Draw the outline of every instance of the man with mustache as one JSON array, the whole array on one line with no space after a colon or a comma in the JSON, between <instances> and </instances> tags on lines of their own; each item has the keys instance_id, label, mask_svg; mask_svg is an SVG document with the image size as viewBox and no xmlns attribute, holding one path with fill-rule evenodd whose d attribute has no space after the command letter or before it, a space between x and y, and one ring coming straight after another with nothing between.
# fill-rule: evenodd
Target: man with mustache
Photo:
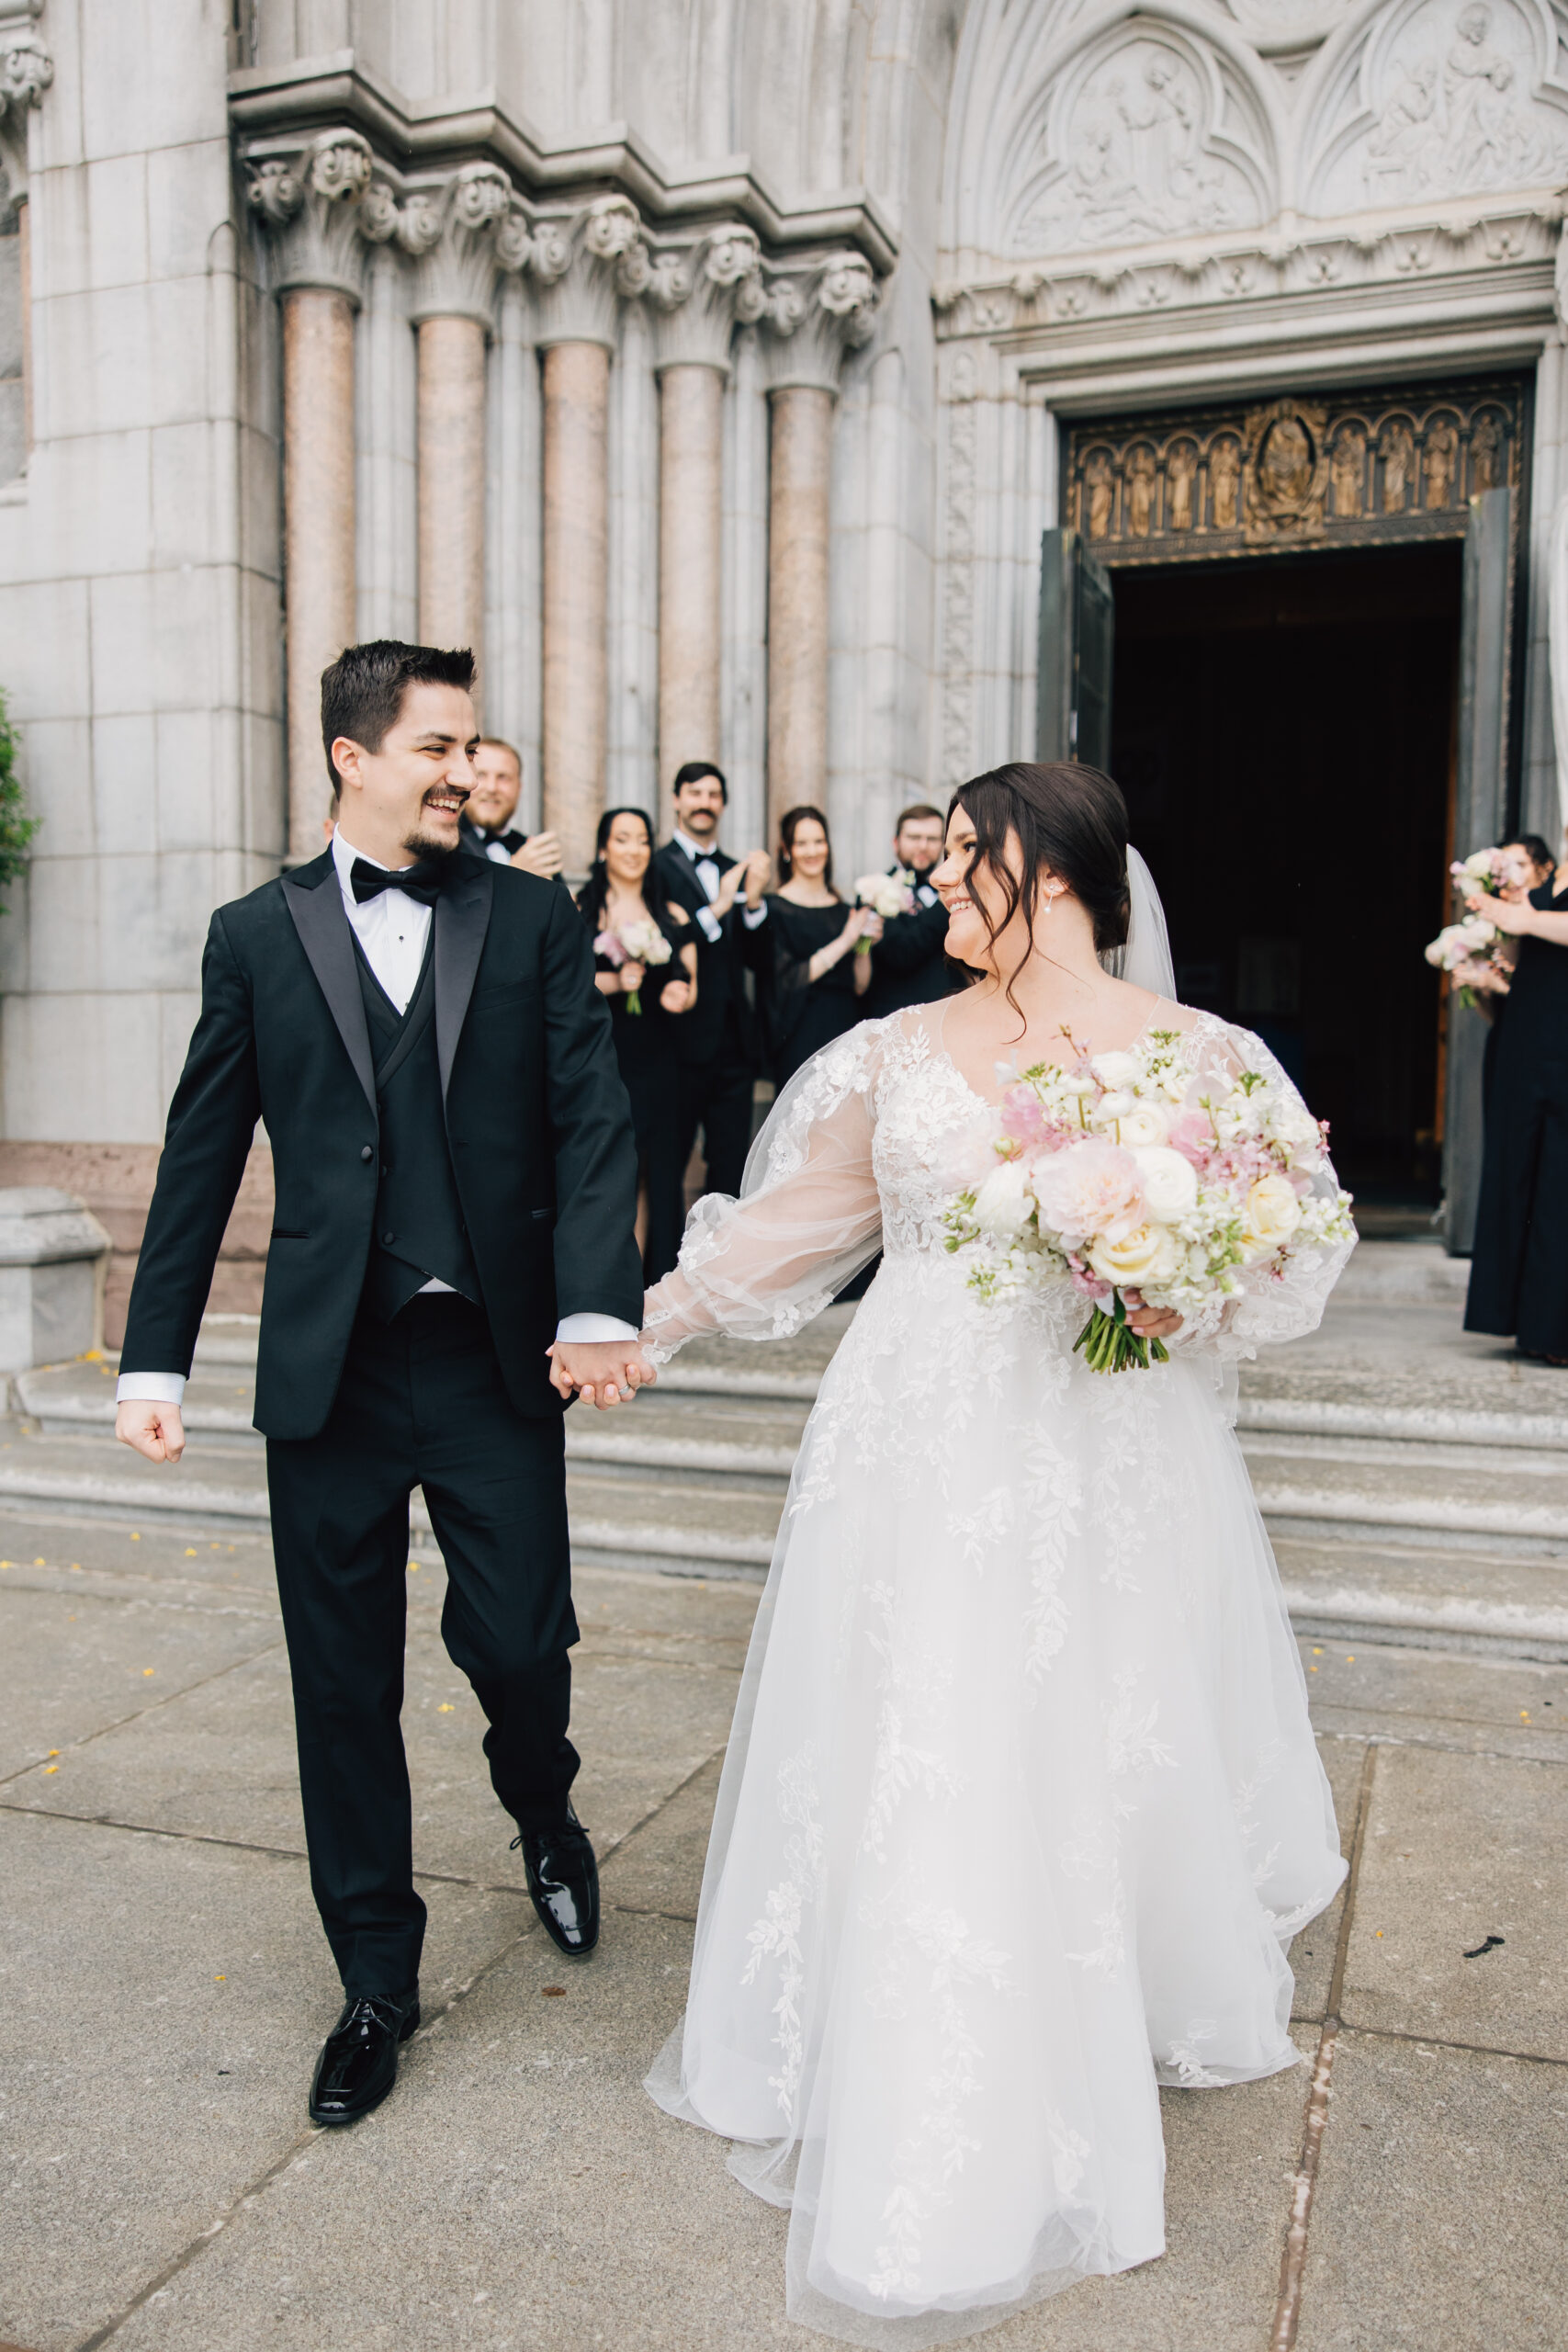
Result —
<instances>
[{"instance_id":1,"label":"man with mustache","mask_svg":"<svg viewBox=\"0 0 1568 2352\"><path fill-rule=\"evenodd\" d=\"M400 2043L416 2028L424 1906L413 1886L410 1792L400 1731L410 1489L421 1485L448 1574L442 1634L490 1720L484 1744L497 1796L516 1822L531 1894L543 1925L567 1957L586 1958L598 1938L598 1889L592 1849L570 1804L578 1757L568 1736L571 1611L561 1410L573 1389L610 1406L652 1377L637 1349L643 1283L634 1232L637 1151L587 930L555 883L458 852L476 741L472 654L382 642L349 648L322 675L322 735L340 813L326 852L214 914L204 960L202 1010L175 1099L127 1320L117 1434L153 1461L177 1461L185 1444L180 1408L219 1247L259 1116L273 1144L276 1201L259 1338L254 1423L265 1434L275 1558L291 1666L311 1885L344 1986L345 2007L318 2062L309 2109L320 2124L351 2123L391 2089Z\"/></svg>"}]
</instances>

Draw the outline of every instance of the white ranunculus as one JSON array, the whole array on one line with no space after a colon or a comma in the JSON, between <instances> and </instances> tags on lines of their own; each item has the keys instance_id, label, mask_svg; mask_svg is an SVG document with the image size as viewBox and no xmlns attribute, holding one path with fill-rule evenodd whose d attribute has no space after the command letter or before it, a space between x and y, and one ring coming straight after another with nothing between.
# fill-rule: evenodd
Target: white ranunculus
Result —
<instances>
[{"instance_id":1,"label":"white ranunculus","mask_svg":"<svg viewBox=\"0 0 1568 2352\"><path fill-rule=\"evenodd\" d=\"M1091 1057L1090 1067L1104 1087L1112 1091L1134 1088L1140 1073L1138 1061L1132 1053L1124 1051L1110 1051Z\"/></svg>"},{"instance_id":2,"label":"white ranunculus","mask_svg":"<svg viewBox=\"0 0 1568 2352\"><path fill-rule=\"evenodd\" d=\"M1241 1242L1248 1261L1271 1255L1288 1240L1302 1220L1301 1204L1292 1186L1283 1175L1270 1174L1257 1179L1248 1190L1243 1216Z\"/></svg>"},{"instance_id":3,"label":"white ranunculus","mask_svg":"<svg viewBox=\"0 0 1568 2352\"><path fill-rule=\"evenodd\" d=\"M1017 1159L998 1164L980 1185L976 1199L975 1218L982 1232L998 1240L1010 1241L1025 1227L1035 1206L1028 1189L1025 1166Z\"/></svg>"},{"instance_id":4,"label":"white ranunculus","mask_svg":"<svg viewBox=\"0 0 1568 2352\"><path fill-rule=\"evenodd\" d=\"M1151 1217L1170 1222L1187 1214L1195 1205L1198 1193L1198 1177L1190 1163L1179 1153L1163 1144L1134 1149L1139 1170L1144 1195Z\"/></svg>"},{"instance_id":5,"label":"white ranunculus","mask_svg":"<svg viewBox=\"0 0 1568 2352\"><path fill-rule=\"evenodd\" d=\"M1129 1148L1137 1149L1164 1145L1169 1131L1168 1116L1161 1104L1138 1096L1130 1111L1122 1114L1118 1122L1118 1142Z\"/></svg>"},{"instance_id":6,"label":"white ranunculus","mask_svg":"<svg viewBox=\"0 0 1568 2352\"><path fill-rule=\"evenodd\" d=\"M1130 1091L1115 1090L1103 1094L1089 1111L1090 1125L1100 1131L1108 1131L1134 1109L1136 1098Z\"/></svg>"},{"instance_id":7,"label":"white ranunculus","mask_svg":"<svg viewBox=\"0 0 1568 2352\"><path fill-rule=\"evenodd\" d=\"M1088 1252L1089 1262L1095 1274L1122 1289L1159 1283L1172 1277L1180 1263L1181 1254L1174 1237L1160 1224L1146 1221L1115 1238L1102 1237Z\"/></svg>"}]
</instances>

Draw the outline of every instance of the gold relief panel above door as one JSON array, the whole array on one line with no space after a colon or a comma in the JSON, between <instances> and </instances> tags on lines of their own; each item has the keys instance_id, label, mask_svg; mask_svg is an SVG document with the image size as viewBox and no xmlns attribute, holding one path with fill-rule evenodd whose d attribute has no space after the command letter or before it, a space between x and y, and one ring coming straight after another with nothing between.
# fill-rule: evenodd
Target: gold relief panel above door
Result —
<instances>
[{"instance_id":1,"label":"gold relief panel above door","mask_svg":"<svg viewBox=\"0 0 1568 2352\"><path fill-rule=\"evenodd\" d=\"M1351 390L1140 417L1074 422L1065 427L1066 522L1081 532L1100 559L1118 565L1298 548L1463 536L1468 498L1486 490L1522 483L1529 442L1529 380L1512 377L1469 379L1457 384Z\"/></svg>"}]
</instances>

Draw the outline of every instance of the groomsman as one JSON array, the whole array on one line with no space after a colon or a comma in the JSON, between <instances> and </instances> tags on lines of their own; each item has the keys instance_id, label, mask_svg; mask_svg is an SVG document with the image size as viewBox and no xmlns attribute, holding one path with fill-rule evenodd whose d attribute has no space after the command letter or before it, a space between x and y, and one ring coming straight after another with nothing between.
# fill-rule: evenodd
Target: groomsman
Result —
<instances>
[{"instance_id":1,"label":"groomsman","mask_svg":"<svg viewBox=\"0 0 1568 2352\"><path fill-rule=\"evenodd\" d=\"M500 864L509 864L549 880L561 873L563 859L558 837L547 831L529 837L512 825L523 784L522 757L513 746L498 739L485 738L476 747L473 762L474 785L458 827L461 849Z\"/></svg>"},{"instance_id":2,"label":"groomsman","mask_svg":"<svg viewBox=\"0 0 1568 2352\"><path fill-rule=\"evenodd\" d=\"M756 851L738 862L717 846L728 794L725 775L709 761L683 763L675 775L673 838L655 854L667 893L688 912L698 929L698 992L695 1005L678 1025L680 1162L683 1170L701 1129L708 1190L738 1195L750 1140L754 1082L762 1060L757 1014L746 984L746 972L764 973L769 962L765 891L771 870L766 851Z\"/></svg>"},{"instance_id":3,"label":"groomsman","mask_svg":"<svg viewBox=\"0 0 1568 2352\"><path fill-rule=\"evenodd\" d=\"M929 877L944 854L944 823L940 810L925 803L907 808L899 817L894 839L895 864L889 872L912 876L916 907L910 913L888 919L874 952L874 973L866 1001L866 1016L881 1018L914 1004L931 1001L950 992L953 983L945 955L947 913Z\"/></svg>"}]
</instances>

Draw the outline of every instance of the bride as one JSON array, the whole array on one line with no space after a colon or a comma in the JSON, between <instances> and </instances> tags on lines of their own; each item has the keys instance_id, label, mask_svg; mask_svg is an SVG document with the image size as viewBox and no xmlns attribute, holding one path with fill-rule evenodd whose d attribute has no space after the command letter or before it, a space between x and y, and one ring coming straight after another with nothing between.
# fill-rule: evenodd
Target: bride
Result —
<instances>
[{"instance_id":1,"label":"bride","mask_svg":"<svg viewBox=\"0 0 1568 2352\"><path fill-rule=\"evenodd\" d=\"M1290 1938L1332 1899L1345 1869L1278 1577L1226 1408L1227 1364L1314 1326L1348 1250L1309 1257L1196 1326L1143 1308L1132 1319L1169 1346L1168 1366L1098 1375L1072 1353L1085 1303L1070 1286L987 1306L941 1238L943 1207L970 1181L1008 1066L1128 1047L1153 1027L1177 1032L1193 1071L1280 1070L1256 1037L1174 1003L1159 902L1134 852L1131 943L1125 807L1111 779L1080 765L1010 765L959 788L935 882L950 911L949 952L979 977L961 996L862 1025L817 1055L785 1089L751 1155L741 1201L709 1195L692 1210L678 1268L648 1295L645 1341L655 1363L704 1333L767 1340L804 1324L881 1248L884 1261L825 1377L800 1452L736 1713L704 1881L687 2012L648 2082L660 2106L736 2143L731 2169L761 2196L789 2207L789 2316L852 2344L926 2346L972 2334L1087 2275L1123 2271L1164 2250L1159 2084L1201 2090L1249 2082L1292 2065Z\"/></svg>"}]
</instances>

